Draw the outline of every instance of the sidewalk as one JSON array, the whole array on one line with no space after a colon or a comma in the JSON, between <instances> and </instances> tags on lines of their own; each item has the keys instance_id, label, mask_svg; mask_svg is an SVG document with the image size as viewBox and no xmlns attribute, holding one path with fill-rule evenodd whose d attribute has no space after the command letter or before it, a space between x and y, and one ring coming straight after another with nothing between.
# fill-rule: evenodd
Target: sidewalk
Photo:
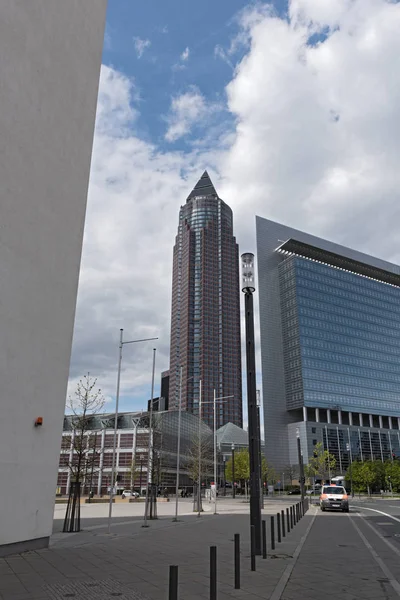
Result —
<instances>
[{"instance_id":1,"label":"sidewalk","mask_svg":"<svg viewBox=\"0 0 400 600\"><path fill-rule=\"evenodd\" d=\"M177 564L179 568L179 600L207 600L209 596L209 547L216 544L218 555L218 600L256 600L269 598L277 585L300 541L312 520L312 516L306 515L276 549L272 556L270 548L268 561L257 557L257 572L250 572L249 514L219 515L204 514L199 518L191 515L182 517L181 522L173 523L170 517L151 522L149 530L142 528L139 522L115 524L110 536L104 526L77 534L57 534L50 549L22 554L0 560L0 600L52 600L66 598L103 600L117 597L121 600L148 598L155 600L165 600L168 596L168 577L169 565ZM241 534L241 590L234 590L233 547L233 536L236 532ZM268 509L273 510L275 506L271 504ZM278 509L285 507L280 503Z\"/></svg>"},{"instance_id":2,"label":"sidewalk","mask_svg":"<svg viewBox=\"0 0 400 600\"><path fill-rule=\"evenodd\" d=\"M338 513L318 513L282 595L282 600L298 600L304 598L308 600L326 599L355 600L361 599L390 600L399 597L356 529L362 527L364 536L369 538L367 542L381 554L385 546L380 547L373 533L359 523L360 518L356 513L349 516Z\"/></svg>"}]
</instances>

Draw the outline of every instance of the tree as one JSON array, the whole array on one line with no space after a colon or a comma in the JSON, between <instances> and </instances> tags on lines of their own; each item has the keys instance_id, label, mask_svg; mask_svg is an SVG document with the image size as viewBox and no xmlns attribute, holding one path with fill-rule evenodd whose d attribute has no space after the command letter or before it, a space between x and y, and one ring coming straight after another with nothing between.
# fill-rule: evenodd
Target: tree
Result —
<instances>
[{"instance_id":1,"label":"tree","mask_svg":"<svg viewBox=\"0 0 400 600\"><path fill-rule=\"evenodd\" d=\"M314 448L313 456L309 460L307 472L309 477L319 477L324 480L327 480L332 472L336 467L336 460L334 455L329 453L330 452L324 449L322 442L318 442Z\"/></svg>"},{"instance_id":2,"label":"tree","mask_svg":"<svg viewBox=\"0 0 400 600\"><path fill-rule=\"evenodd\" d=\"M250 467L249 452L247 448L243 448L236 451L234 461L234 471L235 481L245 482L249 480L250 476ZM229 459L226 465L226 476L227 480L233 483L232 460L233 459Z\"/></svg>"},{"instance_id":3,"label":"tree","mask_svg":"<svg viewBox=\"0 0 400 600\"><path fill-rule=\"evenodd\" d=\"M193 505L193 511L202 511L201 494L201 482L199 479L209 475L213 470L213 450L211 438L203 435L199 440L198 434L193 437L191 446L189 450L187 461L187 471L194 484ZM200 474L199 471L199 461L200 463ZM200 498L200 506L198 506Z\"/></svg>"},{"instance_id":4,"label":"tree","mask_svg":"<svg viewBox=\"0 0 400 600\"><path fill-rule=\"evenodd\" d=\"M101 411L104 405L105 401L104 397L100 389L96 389L97 379L90 377L89 373L79 381L73 397L69 397L67 403L67 407L72 413L71 423L73 430L73 434L72 451L73 449L72 461L69 461L68 466L71 473L71 481L76 482L82 482L86 480L89 472L92 472L99 455L96 451L96 446L95 435L90 435L92 428L92 419L93 415Z\"/></svg>"},{"instance_id":5,"label":"tree","mask_svg":"<svg viewBox=\"0 0 400 600\"><path fill-rule=\"evenodd\" d=\"M261 460L262 482L264 482L268 485L269 484L274 485L277 481L277 475L275 469L270 465L268 463L264 455Z\"/></svg>"},{"instance_id":6,"label":"tree","mask_svg":"<svg viewBox=\"0 0 400 600\"><path fill-rule=\"evenodd\" d=\"M371 461L364 461L366 462L354 461L353 462L348 471L347 479L352 477L353 487L356 492L368 492L369 495L372 489L385 489L386 487L387 476L390 470L390 466L386 467L381 461Z\"/></svg>"},{"instance_id":7,"label":"tree","mask_svg":"<svg viewBox=\"0 0 400 600\"><path fill-rule=\"evenodd\" d=\"M98 454L96 450L96 434L91 436L92 426L92 416L103 408L105 400L100 389L96 389L97 379L90 377L89 373L78 382L74 397L67 400L67 407L72 412L71 423L73 429L72 444L72 460L67 461L71 476L71 483L66 513L63 528L64 532L80 531L80 483L86 481L89 473L91 482Z\"/></svg>"},{"instance_id":8,"label":"tree","mask_svg":"<svg viewBox=\"0 0 400 600\"><path fill-rule=\"evenodd\" d=\"M385 464L385 473L387 484L388 489L392 489L394 491L398 492L400 489L400 463L397 459L392 461L387 461Z\"/></svg>"},{"instance_id":9,"label":"tree","mask_svg":"<svg viewBox=\"0 0 400 600\"><path fill-rule=\"evenodd\" d=\"M293 486L293 480L298 478L298 466L296 465L287 465L284 469L283 473L290 483L291 486Z\"/></svg>"}]
</instances>

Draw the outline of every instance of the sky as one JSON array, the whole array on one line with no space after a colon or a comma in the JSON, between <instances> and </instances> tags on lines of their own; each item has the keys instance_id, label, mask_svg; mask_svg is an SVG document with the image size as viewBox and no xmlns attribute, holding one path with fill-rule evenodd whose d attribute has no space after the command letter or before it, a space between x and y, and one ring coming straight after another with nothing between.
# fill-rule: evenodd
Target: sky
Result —
<instances>
[{"instance_id":1,"label":"sky","mask_svg":"<svg viewBox=\"0 0 400 600\"><path fill-rule=\"evenodd\" d=\"M292 0L273 3L236 1L191 3L186 0L151 0L145 4L127 0L110 0L107 14L80 279L68 393L72 394L79 378L88 372L97 379L107 399L106 410L114 409L120 327L127 341L156 336L158 341L123 346L120 410L144 409L151 392L152 348L157 347L154 396L159 393L161 371L169 368L169 348L173 247L177 230L179 209L206 168L219 194L234 210L234 230L241 252L255 251L255 215L268 218L396 263L400 263L399 193L400 115L400 4L393 0Z\"/></svg>"}]
</instances>

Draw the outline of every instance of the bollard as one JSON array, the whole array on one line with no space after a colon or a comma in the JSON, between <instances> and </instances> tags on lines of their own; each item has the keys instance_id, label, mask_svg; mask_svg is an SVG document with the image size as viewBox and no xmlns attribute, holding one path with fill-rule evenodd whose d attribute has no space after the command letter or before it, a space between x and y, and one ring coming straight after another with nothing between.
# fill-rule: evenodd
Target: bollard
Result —
<instances>
[{"instance_id":1,"label":"bollard","mask_svg":"<svg viewBox=\"0 0 400 600\"><path fill-rule=\"evenodd\" d=\"M178 566L175 566L171 565L169 569L169 600L177 600L178 598Z\"/></svg>"},{"instance_id":2,"label":"bollard","mask_svg":"<svg viewBox=\"0 0 400 600\"><path fill-rule=\"evenodd\" d=\"M292 530L294 526L293 511L293 506L290 506L290 524Z\"/></svg>"},{"instance_id":3,"label":"bollard","mask_svg":"<svg viewBox=\"0 0 400 600\"><path fill-rule=\"evenodd\" d=\"M287 525L287 532L290 533L290 521L289 508L286 508Z\"/></svg>"},{"instance_id":4,"label":"bollard","mask_svg":"<svg viewBox=\"0 0 400 600\"><path fill-rule=\"evenodd\" d=\"M296 516L296 525L299 521L299 505L297 502L296 507L296 512L295 510Z\"/></svg>"},{"instance_id":5,"label":"bollard","mask_svg":"<svg viewBox=\"0 0 400 600\"><path fill-rule=\"evenodd\" d=\"M210 600L217 600L217 546L211 546L210 549Z\"/></svg>"},{"instance_id":6,"label":"bollard","mask_svg":"<svg viewBox=\"0 0 400 600\"><path fill-rule=\"evenodd\" d=\"M286 537L285 528L285 514L283 509L281 512L281 516L282 532L282 536L283 538Z\"/></svg>"},{"instance_id":7,"label":"bollard","mask_svg":"<svg viewBox=\"0 0 400 600\"><path fill-rule=\"evenodd\" d=\"M270 522L271 528L270 526L271 532L271 549L274 550L275 548L275 534L274 517L272 516L271 515Z\"/></svg>"},{"instance_id":8,"label":"bollard","mask_svg":"<svg viewBox=\"0 0 400 600\"><path fill-rule=\"evenodd\" d=\"M278 511L277 516L277 540L279 544L281 541L281 527L280 518L280 514Z\"/></svg>"},{"instance_id":9,"label":"bollard","mask_svg":"<svg viewBox=\"0 0 400 600\"><path fill-rule=\"evenodd\" d=\"M234 585L235 589L240 589L240 534L234 534Z\"/></svg>"},{"instance_id":10,"label":"bollard","mask_svg":"<svg viewBox=\"0 0 400 600\"><path fill-rule=\"evenodd\" d=\"M256 571L256 561L255 542L255 526L251 524L251 571Z\"/></svg>"},{"instance_id":11,"label":"bollard","mask_svg":"<svg viewBox=\"0 0 400 600\"><path fill-rule=\"evenodd\" d=\"M263 559L266 559L267 557L267 547L266 528L266 521L264 520L262 520L262 553Z\"/></svg>"}]
</instances>

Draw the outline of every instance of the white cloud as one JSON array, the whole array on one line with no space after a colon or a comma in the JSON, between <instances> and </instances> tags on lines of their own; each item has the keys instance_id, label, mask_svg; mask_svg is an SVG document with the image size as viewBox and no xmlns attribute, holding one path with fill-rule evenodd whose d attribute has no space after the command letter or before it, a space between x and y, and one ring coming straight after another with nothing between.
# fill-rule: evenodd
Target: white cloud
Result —
<instances>
[{"instance_id":1,"label":"white cloud","mask_svg":"<svg viewBox=\"0 0 400 600\"><path fill-rule=\"evenodd\" d=\"M167 118L168 128L164 138L168 141L172 142L190 133L193 126L204 118L211 109L207 104L204 97L197 88L193 86L189 91L172 99L170 112Z\"/></svg>"},{"instance_id":2,"label":"white cloud","mask_svg":"<svg viewBox=\"0 0 400 600\"><path fill-rule=\"evenodd\" d=\"M180 56L180 58L182 61L186 61L188 60L190 55L190 50L187 46Z\"/></svg>"},{"instance_id":3,"label":"white cloud","mask_svg":"<svg viewBox=\"0 0 400 600\"><path fill-rule=\"evenodd\" d=\"M134 37L133 39L134 43L135 51L136 49L137 57L140 59L145 51L145 50L149 48L152 42L148 39L142 39L139 37Z\"/></svg>"},{"instance_id":4,"label":"white cloud","mask_svg":"<svg viewBox=\"0 0 400 600\"><path fill-rule=\"evenodd\" d=\"M70 383L87 371L97 376L106 394L114 396L119 328L124 326L127 338L159 336L157 372L168 367L172 252L180 207L204 168L212 168L217 191L233 207L235 232L242 251L255 249L254 214L259 214L400 263L399 204L398 200L400 140L398 133L400 98L400 71L395 68L400 52L400 4L380 0L291 0L288 20L276 18L267 8L242 14L242 34L247 36L248 50L236 68L227 89L227 103L235 122L235 133L195 146L191 153L164 152L133 134L132 123L137 116L134 83L114 70L103 66L91 178ZM172 100L167 139L173 141L193 130L197 122L207 123L209 106L196 87ZM150 390L151 343L124 347L122 393L142 398L141 407ZM306 42L314 31L325 31L329 37L311 47Z\"/></svg>"}]
</instances>

